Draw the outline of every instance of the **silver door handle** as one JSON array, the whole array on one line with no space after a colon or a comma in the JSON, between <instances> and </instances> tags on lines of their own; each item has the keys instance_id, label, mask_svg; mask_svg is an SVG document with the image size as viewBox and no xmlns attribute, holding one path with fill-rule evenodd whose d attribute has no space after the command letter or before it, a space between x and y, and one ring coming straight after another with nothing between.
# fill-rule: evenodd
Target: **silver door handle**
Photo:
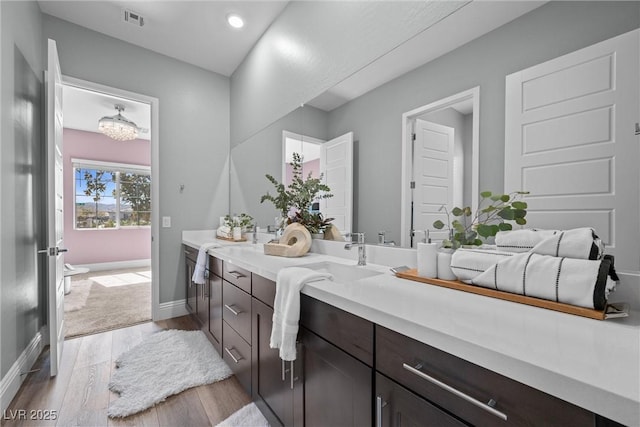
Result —
<instances>
[{"instance_id":1,"label":"silver door handle","mask_svg":"<svg viewBox=\"0 0 640 427\"><path fill-rule=\"evenodd\" d=\"M234 363L238 364L240 360L241 360L245 359L239 354L239 357L236 358L231 351L236 349L233 347L230 349L226 347L225 346L225 350L227 354L231 357L234 362Z\"/></svg>"},{"instance_id":2,"label":"silver door handle","mask_svg":"<svg viewBox=\"0 0 640 427\"><path fill-rule=\"evenodd\" d=\"M236 316L243 312L242 310L238 311L232 308L233 305L224 304L224 307L230 311L230 312Z\"/></svg>"},{"instance_id":3,"label":"silver door handle","mask_svg":"<svg viewBox=\"0 0 640 427\"><path fill-rule=\"evenodd\" d=\"M430 376L419 370L423 366L419 363L415 368L403 362L403 368L416 375L449 392L474 405L505 421L508 419L507 415L504 413L495 409L488 404L483 403L461 391Z\"/></svg>"},{"instance_id":4,"label":"silver door handle","mask_svg":"<svg viewBox=\"0 0 640 427\"><path fill-rule=\"evenodd\" d=\"M52 247L40 250L37 251L38 254L43 254L41 253L47 254L50 256L56 256L61 253L68 252L68 249L64 248Z\"/></svg>"},{"instance_id":5,"label":"silver door handle","mask_svg":"<svg viewBox=\"0 0 640 427\"><path fill-rule=\"evenodd\" d=\"M382 396L378 395L376 398L376 427L382 427L382 413L383 407L387 404L383 400Z\"/></svg>"}]
</instances>

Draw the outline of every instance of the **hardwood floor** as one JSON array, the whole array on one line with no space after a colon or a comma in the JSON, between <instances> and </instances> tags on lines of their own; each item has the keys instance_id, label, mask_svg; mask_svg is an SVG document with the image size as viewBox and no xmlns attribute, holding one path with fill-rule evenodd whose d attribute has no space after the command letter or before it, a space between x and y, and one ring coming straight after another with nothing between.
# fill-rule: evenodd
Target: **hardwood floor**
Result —
<instances>
[{"instance_id":1,"label":"hardwood floor","mask_svg":"<svg viewBox=\"0 0 640 427\"><path fill-rule=\"evenodd\" d=\"M148 336L163 329L198 329L196 324L189 316L163 321L146 323L130 327L72 339L66 341L59 375L54 378L49 378L49 363L48 350L44 351L34 366L38 371L29 374L18 393L3 416L2 426L65 426L69 425L88 426L193 426L216 425L240 408L250 402L250 398L242 388L235 377L211 384L190 389L169 398L165 401L141 413L120 419L107 418L107 409L110 402L119 397L108 390L108 383L115 366L114 361L121 353L134 346ZM47 416L54 419L33 419Z\"/></svg>"}]
</instances>

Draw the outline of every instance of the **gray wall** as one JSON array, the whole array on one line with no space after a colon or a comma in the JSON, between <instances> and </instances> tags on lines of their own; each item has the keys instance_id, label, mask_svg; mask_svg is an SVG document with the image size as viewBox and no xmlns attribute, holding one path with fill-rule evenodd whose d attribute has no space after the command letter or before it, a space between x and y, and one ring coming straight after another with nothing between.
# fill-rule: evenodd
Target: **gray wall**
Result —
<instances>
[{"instance_id":1,"label":"gray wall","mask_svg":"<svg viewBox=\"0 0 640 427\"><path fill-rule=\"evenodd\" d=\"M218 217L228 212L229 102L229 82L228 78L101 34L44 14L44 37L57 40L62 72L66 75L159 98L159 165L151 165L160 169L160 191L160 216L172 216L172 228L160 228L159 242L160 252L160 303L185 298L184 279L184 264L181 260L181 230L210 229L218 225ZM183 194L179 190L180 184L186 185Z\"/></svg>"},{"instance_id":2,"label":"gray wall","mask_svg":"<svg viewBox=\"0 0 640 427\"><path fill-rule=\"evenodd\" d=\"M34 2L0 2L1 77L0 104L1 117L0 128L0 178L1 182L0 213L0 337L0 377L4 378L8 371L44 324L45 302L41 277L38 276L38 262L37 249L43 245L43 232L42 213L44 196L43 187L43 135L41 123L41 109L43 102L43 47L41 35L41 16L38 5Z\"/></svg>"},{"instance_id":3,"label":"gray wall","mask_svg":"<svg viewBox=\"0 0 640 427\"><path fill-rule=\"evenodd\" d=\"M271 202L260 203L260 197L268 192L275 196L273 185L265 178L265 174L270 174L282 183L282 131L285 130L303 135L325 140L327 139L327 113L314 107L305 106L295 110L242 143L234 146L231 152L231 169L230 212L238 214L244 212L253 216L257 225L264 228L275 223L274 219L279 213Z\"/></svg>"},{"instance_id":4,"label":"gray wall","mask_svg":"<svg viewBox=\"0 0 640 427\"><path fill-rule=\"evenodd\" d=\"M414 36L465 4L467 0L459 1L450 0L445 2L349 2L301 1L290 2L277 19L267 30L231 77L231 140L235 143L243 141L304 103L314 98L406 40Z\"/></svg>"},{"instance_id":5,"label":"gray wall","mask_svg":"<svg viewBox=\"0 0 640 427\"><path fill-rule=\"evenodd\" d=\"M354 204L357 208L358 229L374 237L376 230L386 229L391 240L400 241L401 131L401 117L403 113L445 97L480 85L480 190L502 191L503 187L504 153L505 76L517 71L635 29L640 25L640 2L551 2L497 29L330 112L329 119L329 138L353 131L358 144L357 168L359 184L355 191ZM380 204L380 195L384 195L384 204Z\"/></svg>"}]
</instances>

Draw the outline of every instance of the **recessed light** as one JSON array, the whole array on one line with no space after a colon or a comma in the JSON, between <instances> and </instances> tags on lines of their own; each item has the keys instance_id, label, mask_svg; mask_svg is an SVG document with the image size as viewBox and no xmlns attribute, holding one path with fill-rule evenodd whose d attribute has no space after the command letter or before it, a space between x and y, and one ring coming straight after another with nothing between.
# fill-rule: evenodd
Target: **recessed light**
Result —
<instances>
[{"instance_id":1,"label":"recessed light","mask_svg":"<svg viewBox=\"0 0 640 427\"><path fill-rule=\"evenodd\" d=\"M227 16L227 20L230 26L234 28L241 28L244 26L244 22L242 18L239 15L235 14L230 14L228 15Z\"/></svg>"}]
</instances>

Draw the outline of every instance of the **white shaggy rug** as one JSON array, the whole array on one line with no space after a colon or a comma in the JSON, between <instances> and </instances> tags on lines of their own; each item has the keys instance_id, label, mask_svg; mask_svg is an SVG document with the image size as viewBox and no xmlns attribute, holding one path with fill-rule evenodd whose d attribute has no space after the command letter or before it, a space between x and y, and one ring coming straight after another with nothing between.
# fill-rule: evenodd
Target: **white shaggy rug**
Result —
<instances>
[{"instance_id":1,"label":"white shaggy rug","mask_svg":"<svg viewBox=\"0 0 640 427\"><path fill-rule=\"evenodd\" d=\"M270 425L258 408L254 403L249 403L234 413L225 420L215 427L269 427Z\"/></svg>"},{"instance_id":2,"label":"white shaggy rug","mask_svg":"<svg viewBox=\"0 0 640 427\"><path fill-rule=\"evenodd\" d=\"M222 360L202 331L167 330L154 334L135 347L124 353L116 360L116 369L111 378L109 389L119 394L119 398L110 404L108 411L109 417L125 417L144 410L164 400L168 397L192 387L212 383L229 377L232 373L226 363Z\"/></svg>"}]
</instances>

